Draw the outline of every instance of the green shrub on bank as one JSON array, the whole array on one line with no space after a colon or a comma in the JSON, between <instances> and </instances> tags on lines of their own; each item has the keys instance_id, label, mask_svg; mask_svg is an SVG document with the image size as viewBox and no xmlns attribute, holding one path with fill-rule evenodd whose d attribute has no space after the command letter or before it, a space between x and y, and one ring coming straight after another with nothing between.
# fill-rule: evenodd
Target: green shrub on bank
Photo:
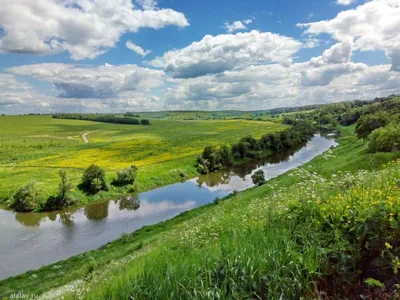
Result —
<instances>
[{"instance_id":1,"label":"green shrub on bank","mask_svg":"<svg viewBox=\"0 0 400 300\"><path fill-rule=\"evenodd\" d=\"M20 187L16 192L13 197L13 201L10 207L14 209L18 212L28 212L32 211L38 207L39 203L39 194L37 186L35 181L32 181L27 184L23 186Z\"/></svg>"},{"instance_id":2,"label":"green shrub on bank","mask_svg":"<svg viewBox=\"0 0 400 300\"><path fill-rule=\"evenodd\" d=\"M116 185L121 185L134 184L137 174L137 167L134 165L131 166L127 168L121 169L117 171L117 177L114 179L113 184Z\"/></svg>"},{"instance_id":3,"label":"green shrub on bank","mask_svg":"<svg viewBox=\"0 0 400 300\"><path fill-rule=\"evenodd\" d=\"M83 176L82 177L82 181L80 187L87 192L93 193L97 193L101 190L108 190L108 189L105 178L105 171L101 168L98 166L94 164L93 164L87 168L84 172Z\"/></svg>"},{"instance_id":4,"label":"green shrub on bank","mask_svg":"<svg viewBox=\"0 0 400 300\"><path fill-rule=\"evenodd\" d=\"M389 152L400 151L400 124L389 124L388 126L378 129L372 132L368 145L368 152L374 153L375 152Z\"/></svg>"},{"instance_id":5,"label":"green shrub on bank","mask_svg":"<svg viewBox=\"0 0 400 300\"><path fill-rule=\"evenodd\" d=\"M358 121L355 130L358 137L366 139L369 135L372 132L376 129L383 127L389 123L389 118L387 113L383 112L379 112L379 113L362 116Z\"/></svg>"}]
</instances>

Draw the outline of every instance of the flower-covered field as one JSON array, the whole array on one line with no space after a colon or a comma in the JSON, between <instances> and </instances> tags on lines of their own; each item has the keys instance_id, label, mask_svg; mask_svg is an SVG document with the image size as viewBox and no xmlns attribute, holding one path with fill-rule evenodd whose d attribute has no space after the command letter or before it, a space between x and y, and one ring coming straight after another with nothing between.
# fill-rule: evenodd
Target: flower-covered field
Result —
<instances>
[{"instance_id":1,"label":"flower-covered field","mask_svg":"<svg viewBox=\"0 0 400 300\"><path fill-rule=\"evenodd\" d=\"M196 155L201 153L206 145L236 142L242 137L250 134L258 138L265 134L285 129L287 125L277 123L240 120L175 121L169 120L151 120L151 126L124 125L76 120L53 119L49 114L40 116L0 116L0 204L6 202L15 192L18 187L36 179L41 191L40 195L43 201L57 192L59 181L58 171L64 168L75 186L79 184L84 169L92 164L96 164L105 169L108 182L112 181L117 170L134 164L139 167L137 182L140 192L181 180L182 176L194 177L198 174L194 165ZM74 196L81 203L114 197L122 192L111 188L109 192L90 197L75 189ZM84 143L82 134L87 133L88 143Z\"/></svg>"}]
</instances>

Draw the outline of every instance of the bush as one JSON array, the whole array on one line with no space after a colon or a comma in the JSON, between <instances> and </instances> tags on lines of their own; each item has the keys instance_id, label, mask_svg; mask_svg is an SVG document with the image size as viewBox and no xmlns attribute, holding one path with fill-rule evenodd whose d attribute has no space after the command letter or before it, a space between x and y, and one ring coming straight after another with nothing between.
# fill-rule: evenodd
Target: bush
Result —
<instances>
[{"instance_id":1,"label":"bush","mask_svg":"<svg viewBox=\"0 0 400 300\"><path fill-rule=\"evenodd\" d=\"M370 136L370 140L368 144L368 152L391 152L400 150L400 124L391 124L385 127L374 130Z\"/></svg>"},{"instance_id":2,"label":"bush","mask_svg":"<svg viewBox=\"0 0 400 300\"><path fill-rule=\"evenodd\" d=\"M381 112L379 112L379 113L371 115L367 115L363 116L358 120L355 131L356 131L357 136L364 139L368 137L370 133L371 133L376 129L383 127L389 123L389 119L387 113Z\"/></svg>"},{"instance_id":3,"label":"bush","mask_svg":"<svg viewBox=\"0 0 400 300\"><path fill-rule=\"evenodd\" d=\"M135 181L137 174L137 167L134 165L131 166L127 168L121 169L117 171L117 177L114 181L114 184L118 185L122 185L133 184Z\"/></svg>"},{"instance_id":4,"label":"bush","mask_svg":"<svg viewBox=\"0 0 400 300\"><path fill-rule=\"evenodd\" d=\"M140 122L141 125L150 125L150 121L146 119L142 119Z\"/></svg>"},{"instance_id":5,"label":"bush","mask_svg":"<svg viewBox=\"0 0 400 300\"><path fill-rule=\"evenodd\" d=\"M87 168L84 173L82 179L81 188L88 192L95 193L99 192L101 190L108 190L107 185L105 179L105 173L103 169L96 165L93 164Z\"/></svg>"},{"instance_id":6,"label":"bush","mask_svg":"<svg viewBox=\"0 0 400 300\"><path fill-rule=\"evenodd\" d=\"M251 176L253 183L257 186L263 185L265 182L265 175L263 170L258 170Z\"/></svg>"},{"instance_id":7,"label":"bush","mask_svg":"<svg viewBox=\"0 0 400 300\"><path fill-rule=\"evenodd\" d=\"M13 197L13 202L11 206L11 208L12 208L19 212L29 212L33 210L38 207L39 202L39 198L37 186L35 181L32 181L27 184L23 186L20 187L16 192Z\"/></svg>"}]
</instances>

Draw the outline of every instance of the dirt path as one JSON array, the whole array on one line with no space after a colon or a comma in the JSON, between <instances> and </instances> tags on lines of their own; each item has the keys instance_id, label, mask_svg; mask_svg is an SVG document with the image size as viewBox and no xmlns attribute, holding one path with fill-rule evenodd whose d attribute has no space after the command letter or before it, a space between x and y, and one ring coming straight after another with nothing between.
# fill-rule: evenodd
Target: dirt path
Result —
<instances>
[{"instance_id":1,"label":"dirt path","mask_svg":"<svg viewBox=\"0 0 400 300\"><path fill-rule=\"evenodd\" d=\"M87 137L88 134L91 133L98 131L99 130L94 130L96 131L90 131L83 134L82 133L82 137L85 143L88 143L89 141Z\"/></svg>"}]
</instances>

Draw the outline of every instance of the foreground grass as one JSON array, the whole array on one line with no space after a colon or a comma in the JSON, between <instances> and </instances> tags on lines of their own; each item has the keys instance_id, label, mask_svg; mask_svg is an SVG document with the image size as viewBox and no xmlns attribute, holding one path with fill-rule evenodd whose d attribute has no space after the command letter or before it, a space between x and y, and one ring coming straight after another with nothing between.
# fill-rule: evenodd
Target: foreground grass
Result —
<instances>
[{"instance_id":1,"label":"foreground grass","mask_svg":"<svg viewBox=\"0 0 400 300\"><path fill-rule=\"evenodd\" d=\"M345 128L337 148L313 160L302 169L283 175L263 186L239 193L218 203L204 206L157 225L146 227L111 243L98 250L88 252L43 268L0 282L0 296L23 290L27 292L58 298L62 294L97 299L126 299L129 295L136 299L195 298L235 298L268 296L268 298L297 298L301 295L316 297L316 290L323 289L322 280L326 274L336 275L342 269L350 280L359 270L350 266L357 265L357 254L361 254L361 250L353 247L361 238L359 234L349 236L348 229L363 228L367 217L381 223L373 228L382 228L383 223L389 226L382 237L393 244L389 235L395 232L390 222L390 214L396 215L399 211L399 191L397 187L399 175L399 165L382 166L387 162L399 157L399 153L366 155L363 150L364 145L352 135L352 129ZM354 175L360 169L371 170ZM337 258L348 252L341 261ZM371 202L378 202L372 206L366 205ZM389 206L388 198L395 205ZM349 170L353 173L341 173Z\"/></svg>"},{"instance_id":2,"label":"foreground grass","mask_svg":"<svg viewBox=\"0 0 400 300\"><path fill-rule=\"evenodd\" d=\"M79 184L84 168L94 163L104 168L107 173L107 181L111 182L118 169L135 164L140 168L137 180L139 191L144 191L198 175L194 166L196 155L202 152L205 145L231 143L249 134L259 137L267 133L283 129L288 126L274 123L239 120L178 121L166 120L152 120L152 126L120 125L86 121L53 119L49 116L12 116L0 118L0 203L5 203L19 186L35 179L41 189L41 201L45 202L48 197L56 194L59 182L58 169L66 169L75 187ZM86 195L75 188L73 195L80 204L114 197L127 192L128 188L118 188L110 186L110 190L94 196ZM91 132L88 136L90 142L85 144L81 136L84 132Z\"/></svg>"}]
</instances>

